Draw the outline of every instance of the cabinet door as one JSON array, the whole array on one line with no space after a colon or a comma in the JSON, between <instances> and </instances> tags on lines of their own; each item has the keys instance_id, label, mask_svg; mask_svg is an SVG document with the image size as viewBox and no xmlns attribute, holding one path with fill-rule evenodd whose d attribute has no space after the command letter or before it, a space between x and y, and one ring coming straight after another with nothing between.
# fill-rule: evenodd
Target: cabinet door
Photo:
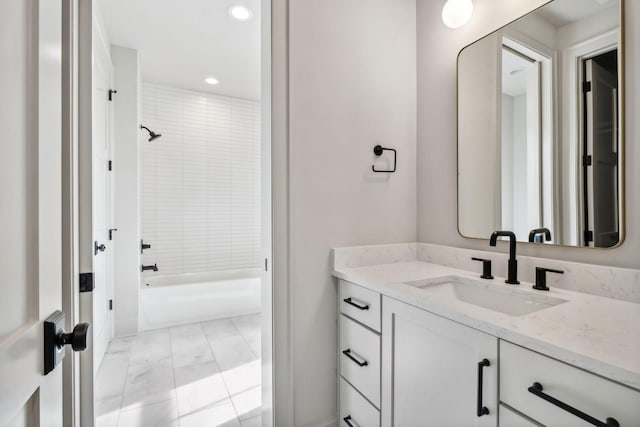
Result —
<instances>
[{"instance_id":1,"label":"cabinet door","mask_svg":"<svg viewBox=\"0 0 640 427\"><path fill-rule=\"evenodd\" d=\"M429 426L496 426L498 409L497 383L498 367L498 342L497 338L401 302L383 297L382 354L382 425L390 427ZM481 407L487 407L488 413L478 416L478 400L481 396ZM488 360L489 366L479 367L484 358ZM479 380L479 371L482 371L482 384Z\"/></svg>"}]
</instances>

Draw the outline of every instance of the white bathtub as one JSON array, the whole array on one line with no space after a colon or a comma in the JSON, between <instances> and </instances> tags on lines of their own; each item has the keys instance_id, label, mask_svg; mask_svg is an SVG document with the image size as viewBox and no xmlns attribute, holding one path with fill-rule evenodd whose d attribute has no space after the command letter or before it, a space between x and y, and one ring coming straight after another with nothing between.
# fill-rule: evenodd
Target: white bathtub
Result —
<instances>
[{"instance_id":1,"label":"white bathtub","mask_svg":"<svg viewBox=\"0 0 640 427\"><path fill-rule=\"evenodd\" d=\"M260 283L259 270L254 269L217 272L150 277L142 277L140 300L140 330L147 330L159 328L260 312L261 308Z\"/></svg>"}]
</instances>

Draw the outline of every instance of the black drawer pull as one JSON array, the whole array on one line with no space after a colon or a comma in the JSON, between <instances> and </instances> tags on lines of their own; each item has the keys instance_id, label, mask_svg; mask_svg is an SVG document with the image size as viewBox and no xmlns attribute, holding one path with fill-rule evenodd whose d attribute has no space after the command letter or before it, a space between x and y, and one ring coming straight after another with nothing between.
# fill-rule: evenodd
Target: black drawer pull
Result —
<instances>
[{"instance_id":1,"label":"black drawer pull","mask_svg":"<svg viewBox=\"0 0 640 427\"><path fill-rule=\"evenodd\" d=\"M360 305L354 302L353 302L351 297L344 299L343 301L361 310L369 310L369 305Z\"/></svg>"},{"instance_id":2,"label":"black drawer pull","mask_svg":"<svg viewBox=\"0 0 640 427\"><path fill-rule=\"evenodd\" d=\"M352 418L351 415L347 415L347 416L343 418L343 421L350 427L355 427L351 422Z\"/></svg>"},{"instance_id":3,"label":"black drawer pull","mask_svg":"<svg viewBox=\"0 0 640 427\"><path fill-rule=\"evenodd\" d=\"M351 350L349 349L345 349L347 350L343 350L342 353L361 367L369 365L368 364L368 362L366 360L360 361L351 355Z\"/></svg>"},{"instance_id":4,"label":"black drawer pull","mask_svg":"<svg viewBox=\"0 0 640 427\"><path fill-rule=\"evenodd\" d=\"M478 372L477 379L478 377L477 389L477 416L480 417L484 415L489 415L489 409L483 405L483 368L490 366L490 361L486 358L479 362L478 363Z\"/></svg>"},{"instance_id":5,"label":"black drawer pull","mask_svg":"<svg viewBox=\"0 0 640 427\"><path fill-rule=\"evenodd\" d=\"M595 426L604 427L619 427L618 421L613 418L607 418L605 422L603 422L549 395L543 392L543 387L539 382L535 382L528 389L529 392L558 407Z\"/></svg>"}]
</instances>

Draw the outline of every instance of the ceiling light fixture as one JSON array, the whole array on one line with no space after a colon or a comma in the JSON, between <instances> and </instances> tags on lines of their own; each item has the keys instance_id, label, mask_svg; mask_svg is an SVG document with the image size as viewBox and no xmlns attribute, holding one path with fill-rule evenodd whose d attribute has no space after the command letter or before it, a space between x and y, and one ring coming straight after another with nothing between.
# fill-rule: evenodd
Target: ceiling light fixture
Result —
<instances>
[{"instance_id":1,"label":"ceiling light fixture","mask_svg":"<svg viewBox=\"0 0 640 427\"><path fill-rule=\"evenodd\" d=\"M234 5L236 6L232 6L229 10L229 14L234 18L241 21L245 21L249 20L252 16L252 12L246 7L241 5Z\"/></svg>"},{"instance_id":2,"label":"ceiling light fixture","mask_svg":"<svg viewBox=\"0 0 640 427\"><path fill-rule=\"evenodd\" d=\"M216 78L212 77L208 77L204 80L207 84L211 85L215 85L219 84L219 82Z\"/></svg>"},{"instance_id":3,"label":"ceiling light fixture","mask_svg":"<svg viewBox=\"0 0 640 427\"><path fill-rule=\"evenodd\" d=\"M447 0L442 10L442 19L445 25L451 28L459 28L466 24L472 16L473 10L473 5L472 0Z\"/></svg>"}]
</instances>

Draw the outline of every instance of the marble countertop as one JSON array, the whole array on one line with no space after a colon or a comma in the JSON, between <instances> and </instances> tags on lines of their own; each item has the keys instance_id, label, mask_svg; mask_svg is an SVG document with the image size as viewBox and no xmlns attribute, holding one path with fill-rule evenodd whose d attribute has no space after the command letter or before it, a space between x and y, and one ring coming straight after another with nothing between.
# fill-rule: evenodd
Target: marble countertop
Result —
<instances>
[{"instance_id":1,"label":"marble countertop","mask_svg":"<svg viewBox=\"0 0 640 427\"><path fill-rule=\"evenodd\" d=\"M333 271L334 276L378 292L382 294L538 352L634 388L640 390L640 304L622 301L554 288L547 292L532 290L532 283L523 282L518 286L507 285L501 277L481 282L483 286L494 286L563 299L564 303L525 315L512 316L443 296L404 283L413 281L451 275L457 275L480 280L477 273L419 261L411 261L351 268L338 268Z\"/></svg>"}]
</instances>

